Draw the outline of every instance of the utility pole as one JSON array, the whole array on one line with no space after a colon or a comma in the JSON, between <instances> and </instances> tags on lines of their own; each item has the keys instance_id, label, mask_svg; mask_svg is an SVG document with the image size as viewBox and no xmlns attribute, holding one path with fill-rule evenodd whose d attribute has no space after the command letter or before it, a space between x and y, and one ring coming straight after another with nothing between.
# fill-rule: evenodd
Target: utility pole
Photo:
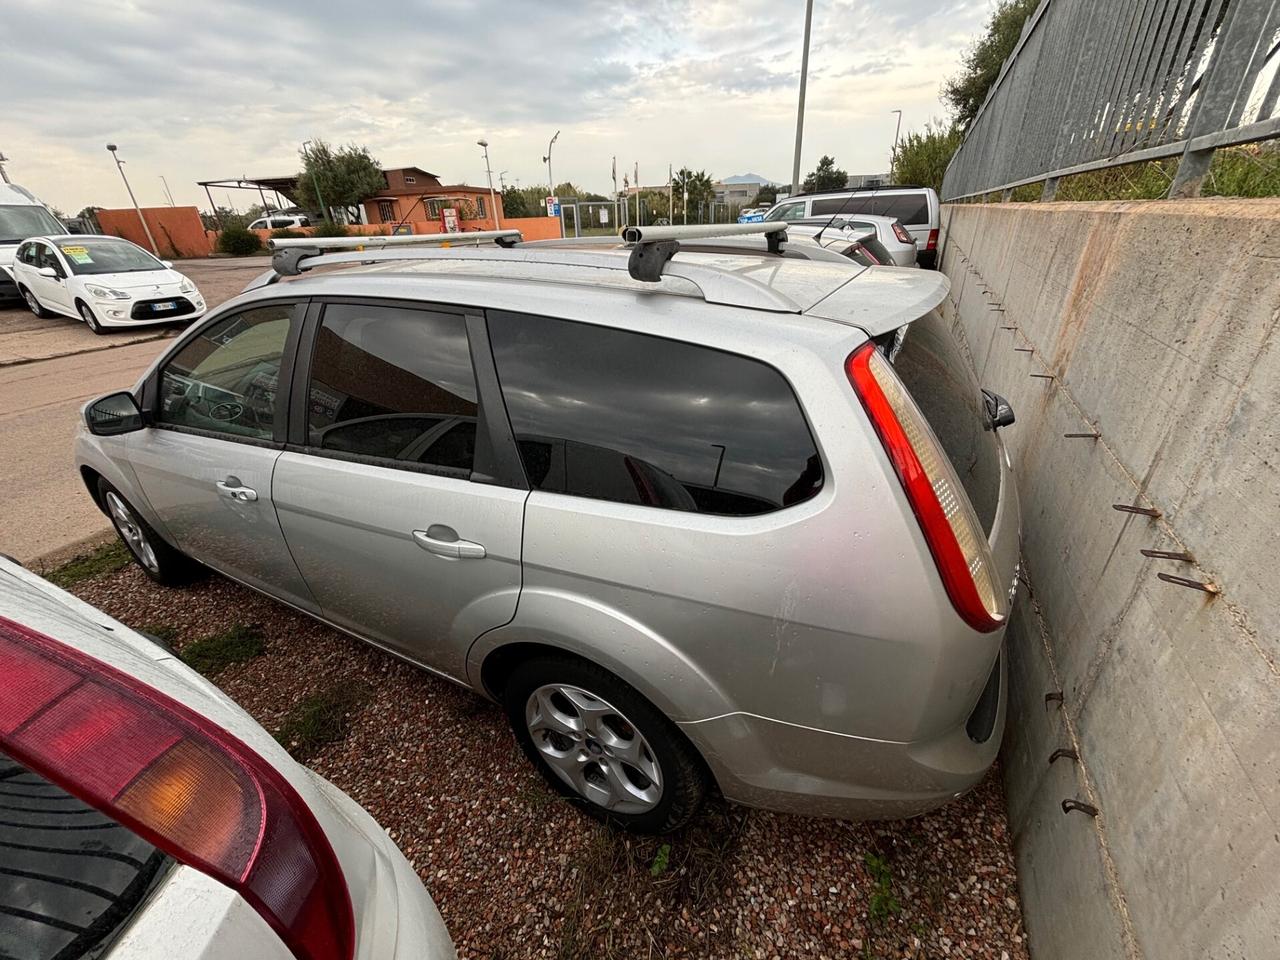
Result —
<instances>
[{"instance_id":1,"label":"utility pole","mask_svg":"<svg viewBox=\"0 0 1280 960\"><path fill-rule=\"evenodd\" d=\"M498 215L498 208L492 182L492 175L488 152L488 143L486 139L477 140L477 144L483 147L488 185L491 199L492 215L494 219L495 229L500 228L500 223Z\"/></svg>"},{"instance_id":2,"label":"utility pole","mask_svg":"<svg viewBox=\"0 0 1280 960\"><path fill-rule=\"evenodd\" d=\"M615 225L620 230L622 226L621 221L619 205L619 196L617 176L616 154L612 158L612 164L611 168L613 188L613 200Z\"/></svg>"},{"instance_id":3,"label":"utility pole","mask_svg":"<svg viewBox=\"0 0 1280 960\"><path fill-rule=\"evenodd\" d=\"M508 171L503 170L499 174L500 188L504 193L506 189L505 180L505 175Z\"/></svg>"},{"instance_id":4,"label":"utility pole","mask_svg":"<svg viewBox=\"0 0 1280 960\"><path fill-rule=\"evenodd\" d=\"M164 175L160 175L169 204L172 208L175 204L171 192L167 184L167 181Z\"/></svg>"},{"instance_id":5,"label":"utility pole","mask_svg":"<svg viewBox=\"0 0 1280 960\"><path fill-rule=\"evenodd\" d=\"M5 163L9 162L7 157L0 151L0 179L7 184L11 182L4 167Z\"/></svg>"},{"instance_id":6,"label":"utility pole","mask_svg":"<svg viewBox=\"0 0 1280 960\"><path fill-rule=\"evenodd\" d=\"M813 0L806 0L806 8L802 60L799 89L799 96L791 189L791 196L799 192L800 170L807 74L813 6Z\"/></svg>"},{"instance_id":7,"label":"utility pole","mask_svg":"<svg viewBox=\"0 0 1280 960\"><path fill-rule=\"evenodd\" d=\"M689 171L687 167L683 167L682 172L683 198L683 217L684 225L688 225L688 187Z\"/></svg>"},{"instance_id":8,"label":"utility pole","mask_svg":"<svg viewBox=\"0 0 1280 960\"><path fill-rule=\"evenodd\" d=\"M673 193L673 177L672 166L669 162L668 183L668 209L669 215L668 220L669 224L674 222Z\"/></svg>"},{"instance_id":9,"label":"utility pole","mask_svg":"<svg viewBox=\"0 0 1280 960\"><path fill-rule=\"evenodd\" d=\"M124 162L117 157L117 145L109 142L106 147L113 157L134 207L154 254L159 257L159 251L153 236L133 193L123 169Z\"/></svg>"},{"instance_id":10,"label":"utility pole","mask_svg":"<svg viewBox=\"0 0 1280 960\"><path fill-rule=\"evenodd\" d=\"M328 209L326 208L321 194L318 174L318 170L313 169L312 177L313 185L321 211L322 219L326 221L330 220ZM312 144L312 140L307 140L302 143L302 150L304 158L304 165L306 160L310 158L308 147Z\"/></svg>"},{"instance_id":11,"label":"utility pole","mask_svg":"<svg viewBox=\"0 0 1280 960\"><path fill-rule=\"evenodd\" d=\"M638 172L638 160L634 166L634 183L636 191L636 226L641 226L640 217L640 197L641 193Z\"/></svg>"}]
</instances>

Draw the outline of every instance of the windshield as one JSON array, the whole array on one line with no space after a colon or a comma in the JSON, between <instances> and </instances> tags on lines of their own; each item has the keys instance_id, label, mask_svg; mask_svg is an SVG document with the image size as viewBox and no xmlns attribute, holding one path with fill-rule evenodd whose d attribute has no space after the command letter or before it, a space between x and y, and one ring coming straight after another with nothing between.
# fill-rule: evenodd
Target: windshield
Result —
<instances>
[{"instance_id":1,"label":"windshield","mask_svg":"<svg viewBox=\"0 0 1280 960\"><path fill-rule=\"evenodd\" d=\"M0 244L15 244L33 236L64 233L66 228L43 207L35 205L0 205Z\"/></svg>"},{"instance_id":2,"label":"windshield","mask_svg":"<svg viewBox=\"0 0 1280 960\"><path fill-rule=\"evenodd\" d=\"M765 221L788 220L801 219L804 215L804 201L799 201L794 203L786 204L776 207L765 216Z\"/></svg>"},{"instance_id":3,"label":"windshield","mask_svg":"<svg viewBox=\"0 0 1280 960\"><path fill-rule=\"evenodd\" d=\"M84 238L60 243L59 248L73 273L79 275L88 275L162 270L164 266L152 256L130 242L117 239L98 239Z\"/></svg>"}]
</instances>

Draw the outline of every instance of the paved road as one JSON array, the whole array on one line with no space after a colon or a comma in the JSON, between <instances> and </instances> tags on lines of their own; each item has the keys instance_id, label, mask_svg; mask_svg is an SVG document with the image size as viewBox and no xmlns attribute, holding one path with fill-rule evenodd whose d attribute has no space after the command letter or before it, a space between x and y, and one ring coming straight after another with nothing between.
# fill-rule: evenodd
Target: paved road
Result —
<instances>
[{"instance_id":1,"label":"paved road","mask_svg":"<svg viewBox=\"0 0 1280 960\"><path fill-rule=\"evenodd\" d=\"M7 493L0 515L0 550L26 563L55 554L63 554L78 545L99 538L110 529L105 518L89 500L71 462L71 443L81 406L91 398L118 389L128 389L179 328L161 326L95 336L83 323L66 318L37 319L25 310L0 310L0 481ZM239 292L247 281L267 267L265 259L185 261L177 266L197 283L210 305L219 304Z\"/></svg>"}]
</instances>

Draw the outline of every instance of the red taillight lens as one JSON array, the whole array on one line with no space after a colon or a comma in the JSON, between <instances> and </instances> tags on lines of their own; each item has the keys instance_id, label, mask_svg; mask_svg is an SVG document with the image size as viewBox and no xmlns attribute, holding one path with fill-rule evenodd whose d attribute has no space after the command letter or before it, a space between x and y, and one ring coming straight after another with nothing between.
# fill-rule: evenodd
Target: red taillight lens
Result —
<instances>
[{"instance_id":1,"label":"red taillight lens","mask_svg":"<svg viewBox=\"0 0 1280 960\"><path fill-rule=\"evenodd\" d=\"M926 250L936 250L939 234L939 229L933 229L929 231L926 246Z\"/></svg>"},{"instance_id":2,"label":"red taillight lens","mask_svg":"<svg viewBox=\"0 0 1280 960\"><path fill-rule=\"evenodd\" d=\"M914 243L913 239L911 235L899 221L895 221L892 226L893 231L898 240L904 243Z\"/></svg>"},{"instance_id":3,"label":"red taillight lens","mask_svg":"<svg viewBox=\"0 0 1280 960\"><path fill-rule=\"evenodd\" d=\"M183 705L123 672L20 624L0 617L0 675L5 687L0 702L0 747L26 766L127 827L167 854L236 890L263 916L299 960L350 960L354 952L354 921L349 893L336 856L315 817L285 778L244 743Z\"/></svg>"},{"instance_id":4,"label":"red taillight lens","mask_svg":"<svg viewBox=\"0 0 1280 960\"><path fill-rule=\"evenodd\" d=\"M996 583L990 551L979 522L951 464L924 417L890 365L873 343L867 343L850 356L845 364L848 377L879 436L896 471L922 529L949 598L960 617L977 631L991 632L1005 623L1005 601Z\"/></svg>"},{"instance_id":5,"label":"red taillight lens","mask_svg":"<svg viewBox=\"0 0 1280 960\"><path fill-rule=\"evenodd\" d=\"M882 265L880 260L865 246L859 243L856 248L872 265Z\"/></svg>"}]
</instances>

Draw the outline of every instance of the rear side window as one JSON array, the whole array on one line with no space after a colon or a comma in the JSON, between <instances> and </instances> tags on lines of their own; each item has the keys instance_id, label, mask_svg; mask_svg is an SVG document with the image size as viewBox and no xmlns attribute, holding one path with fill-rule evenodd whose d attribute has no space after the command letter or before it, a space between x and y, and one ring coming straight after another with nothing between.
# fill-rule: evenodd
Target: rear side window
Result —
<instances>
[{"instance_id":1,"label":"rear side window","mask_svg":"<svg viewBox=\"0 0 1280 960\"><path fill-rule=\"evenodd\" d=\"M477 412L477 392L463 315L397 307L333 304L327 306L315 345L308 389L308 443L312 448L406 463L415 463L465 475L471 472L474 458Z\"/></svg>"},{"instance_id":2,"label":"rear side window","mask_svg":"<svg viewBox=\"0 0 1280 960\"><path fill-rule=\"evenodd\" d=\"M876 213L880 215L898 219L905 225L927 225L930 221L927 197L922 193L912 193L887 196L878 198Z\"/></svg>"},{"instance_id":3,"label":"rear side window","mask_svg":"<svg viewBox=\"0 0 1280 960\"><path fill-rule=\"evenodd\" d=\"M568 321L493 312L489 317L489 330L503 394L529 482L534 489L673 510L734 516L768 513L813 497L824 482L821 460L794 393L780 372L759 361L709 348L652 336Z\"/></svg>"},{"instance_id":4,"label":"rear side window","mask_svg":"<svg viewBox=\"0 0 1280 960\"><path fill-rule=\"evenodd\" d=\"M847 206L857 201L842 197L817 200L814 200L811 205L811 211L813 216L833 215L847 209Z\"/></svg>"}]
</instances>

